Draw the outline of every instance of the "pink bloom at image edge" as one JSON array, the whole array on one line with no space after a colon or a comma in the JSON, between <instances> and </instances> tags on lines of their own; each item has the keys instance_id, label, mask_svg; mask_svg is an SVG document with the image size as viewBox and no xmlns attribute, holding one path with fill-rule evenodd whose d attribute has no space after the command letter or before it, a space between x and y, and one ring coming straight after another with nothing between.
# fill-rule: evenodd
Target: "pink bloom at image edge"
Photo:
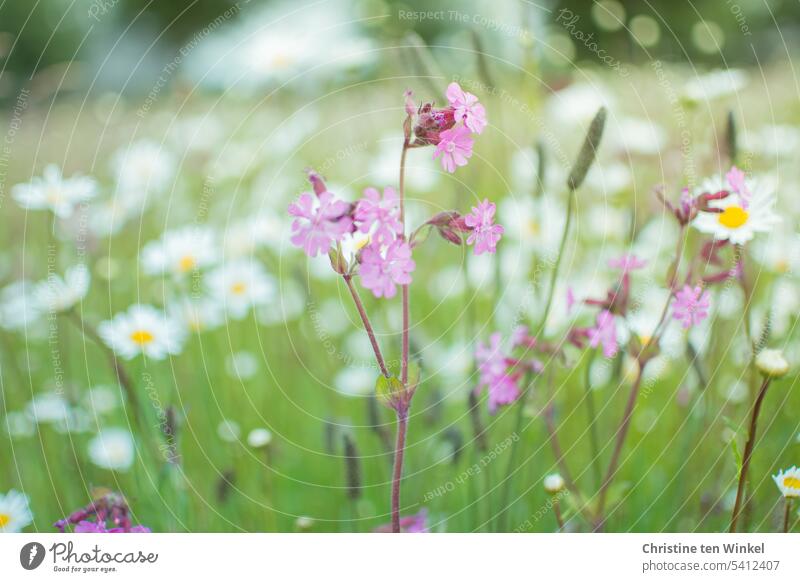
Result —
<instances>
[{"instance_id":1,"label":"pink bloom at image edge","mask_svg":"<svg viewBox=\"0 0 800 582\"><path fill-rule=\"evenodd\" d=\"M474 254L479 255L485 252L495 253L497 244L504 232L504 227L498 224L493 223L496 208L495 204L491 203L486 199L476 207L472 207L472 213L464 217L464 221L467 226L473 229L467 240L467 244L475 244Z\"/></svg>"},{"instance_id":2,"label":"pink bloom at image edge","mask_svg":"<svg viewBox=\"0 0 800 582\"><path fill-rule=\"evenodd\" d=\"M416 265L412 258L411 248L406 241L396 240L387 247L384 255L379 244L373 243L363 250L359 272L363 286L371 291L375 297L393 298L396 293L396 285L409 285L412 280L410 273L414 271Z\"/></svg>"},{"instance_id":3,"label":"pink bloom at image edge","mask_svg":"<svg viewBox=\"0 0 800 582\"><path fill-rule=\"evenodd\" d=\"M484 106L479 103L476 96L463 90L458 83L452 82L448 87L446 93L447 98L450 104L455 110L454 114L456 119L463 121L465 126L473 132L479 134L483 131L487 124L486 113Z\"/></svg>"},{"instance_id":4,"label":"pink bloom at image edge","mask_svg":"<svg viewBox=\"0 0 800 582\"><path fill-rule=\"evenodd\" d=\"M302 249L310 257L314 257L321 252L327 252L333 242L341 240L346 234L352 230L352 219L347 215L350 205L346 202L336 199L332 193L326 191L319 194L318 199L318 204L315 204L314 196L310 193L302 193L297 202L290 204L288 208L288 213L296 218L292 224L291 243Z\"/></svg>"},{"instance_id":5,"label":"pink bloom at image edge","mask_svg":"<svg viewBox=\"0 0 800 582\"><path fill-rule=\"evenodd\" d=\"M694 325L697 325L707 318L710 305L710 292L702 290L700 286L693 287L686 285L675 294L675 303L673 307L673 318L682 322L682 328L687 329Z\"/></svg>"},{"instance_id":6,"label":"pink bloom at image edge","mask_svg":"<svg viewBox=\"0 0 800 582\"><path fill-rule=\"evenodd\" d=\"M401 533L429 533L427 522L427 508L422 507L418 513L408 516L402 517L400 520L400 525ZM374 531L380 533L387 533L391 532L391 524L385 524L376 528Z\"/></svg>"},{"instance_id":7,"label":"pink bloom at image edge","mask_svg":"<svg viewBox=\"0 0 800 582\"><path fill-rule=\"evenodd\" d=\"M151 533L150 529L144 526L139 525L133 526L126 532L123 528L118 527L109 529L106 528L105 523L101 522L95 522L84 520L75 525L74 529L74 533Z\"/></svg>"},{"instance_id":8,"label":"pink bloom at image edge","mask_svg":"<svg viewBox=\"0 0 800 582\"><path fill-rule=\"evenodd\" d=\"M399 220L399 199L394 188L386 187L383 193L383 199L376 188L367 188L364 192L364 197L357 203L354 216L359 232L368 233L377 225L372 235L372 240L377 243L387 245L394 241L397 235L402 234L402 225Z\"/></svg>"},{"instance_id":9,"label":"pink bloom at image edge","mask_svg":"<svg viewBox=\"0 0 800 582\"><path fill-rule=\"evenodd\" d=\"M616 327L613 314L610 311L604 310L597 314L595 327L589 329L590 347L596 347L601 344L604 357L610 358L615 356L618 350Z\"/></svg>"},{"instance_id":10,"label":"pink bloom at image edge","mask_svg":"<svg viewBox=\"0 0 800 582\"><path fill-rule=\"evenodd\" d=\"M463 126L457 126L448 130L442 131L440 135L440 140L436 146L436 150L433 155L434 159L441 156L441 164L444 170L451 173L455 172L456 167L465 166L472 153L473 141L469 129Z\"/></svg>"}]
</instances>

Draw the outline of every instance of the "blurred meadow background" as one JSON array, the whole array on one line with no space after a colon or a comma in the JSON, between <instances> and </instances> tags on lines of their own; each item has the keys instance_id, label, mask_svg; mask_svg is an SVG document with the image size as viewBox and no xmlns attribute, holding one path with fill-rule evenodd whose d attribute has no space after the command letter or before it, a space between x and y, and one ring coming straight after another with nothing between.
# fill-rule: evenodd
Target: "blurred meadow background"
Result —
<instances>
[{"instance_id":1,"label":"blurred meadow background","mask_svg":"<svg viewBox=\"0 0 800 582\"><path fill-rule=\"evenodd\" d=\"M339 198L354 202L366 187L397 186L406 89L419 101L441 101L452 80L481 99L489 121L467 166L450 175L423 149L409 152L405 208L412 227L441 211L468 208L489 197L505 230L495 256L478 255L433 236L418 250L411 294L411 351L423 371L411 410L401 514L423 518L428 531L557 531L554 500L570 531L589 531L574 495L553 496L543 487L543 477L561 471L547 424L555 426L572 479L589 496L597 490L638 364L625 348L611 358L567 344L549 359L521 403L490 413L478 387L474 349L497 330L508 336L518 324L539 325L565 220L566 179L590 122L601 105L609 112L596 160L576 197L574 217L543 336L555 342L593 314L586 305L568 306L567 294L602 298L618 276L606 262L630 252L648 263L631 275L632 303L619 342L641 341L662 307L679 226L653 192L659 185L670 200L737 165L774 193L781 222L745 244L746 287L732 282L711 287L710 317L687 332L671 320L654 363L648 366L608 505L608 531L726 531L755 390L748 336L784 353L791 371L771 386L762 407L743 520L748 531L780 530L785 505L771 475L800 462L800 397L797 387L800 244L796 225L800 212L800 87L793 62L800 33L800 5L795 1L676 2L588 1L343 2L76 0L30 4L19 0L0 4L0 210L2 217L0 263L0 473L0 529L51 532L54 524L109 489L124 495L135 523L163 531L372 531L388 522L394 417L374 396L377 371L357 311L325 255L310 259L290 244L289 204L308 188L305 168L315 168ZM121 357L94 335L97 328L137 303L168 314L176 341L159 357ZM400 302L361 294L388 360L400 352ZM54 175L55 185L78 174L91 181L85 200L42 186L43 208L22 207L14 188ZM158 267L181 249L181 232L197 252L184 270ZM226 296L224 287L243 271L256 281L245 297ZM686 257L697 256L705 239L693 228L686 231ZM24 495L30 517L11 502L11 489ZM42 303L49 290L65 305L63 310Z\"/></svg>"}]
</instances>

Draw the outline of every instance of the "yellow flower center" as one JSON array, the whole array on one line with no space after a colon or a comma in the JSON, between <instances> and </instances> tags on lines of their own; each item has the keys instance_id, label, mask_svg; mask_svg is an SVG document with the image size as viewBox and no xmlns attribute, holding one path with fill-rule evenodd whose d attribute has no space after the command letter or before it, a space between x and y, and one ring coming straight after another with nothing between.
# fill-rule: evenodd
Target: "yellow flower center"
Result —
<instances>
[{"instance_id":1,"label":"yellow flower center","mask_svg":"<svg viewBox=\"0 0 800 582\"><path fill-rule=\"evenodd\" d=\"M11 520L11 516L9 514L1 513L0 514L0 528L4 528Z\"/></svg>"},{"instance_id":2,"label":"yellow flower center","mask_svg":"<svg viewBox=\"0 0 800 582\"><path fill-rule=\"evenodd\" d=\"M57 204L61 202L63 197L60 187L52 186L47 189L46 197L49 203L53 204L53 205Z\"/></svg>"},{"instance_id":3,"label":"yellow flower center","mask_svg":"<svg viewBox=\"0 0 800 582\"><path fill-rule=\"evenodd\" d=\"M540 235L540 225L538 221L534 219L527 220L527 230L529 234L534 235Z\"/></svg>"},{"instance_id":4,"label":"yellow flower center","mask_svg":"<svg viewBox=\"0 0 800 582\"><path fill-rule=\"evenodd\" d=\"M800 490L800 478L796 477L790 477L785 477L783 481L783 485L788 488Z\"/></svg>"},{"instance_id":5,"label":"yellow flower center","mask_svg":"<svg viewBox=\"0 0 800 582\"><path fill-rule=\"evenodd\" d=\"M194 257L190 255L188 255L181 258L179 262L179 270L182 272L186 272L194 268L196 264L196 261Z\"/></svg>"},{"instance_id":6,"label":"yellow flower center","mask_svg":"<svg viewBox=\"0 0 800 582\"><path fill-rule=\"evenodd\" d=\"M154 338L153 334L146 330L137 330L130 334L130 339L135 343L143 346L152 342Z\"/></svg>"},{"instance_id":7,"label":"yellow flower center","mask_svg":"<svg viewBox=\"0 0 800 582\"><path fill-rule=\"evenodd\" d=\"M652 340L652 336L647 334L643 334L639 336L640 341L643 346L647 346L651 341Z\"/></svg>"},{"instance_id":8,"label":"yellow flower center","mask_svg":"<svg viewBox=\"0 0 800 582\"><path fill-rule=\"evenodd\" d=\"M744 225L747 221L749 217L749 212L738 206L730 206L725 208L723 212L719 214L718 220L720 224L728 228L736 229Z\"/></svg>"},{"instance_id":9,"label":"yellow flower center","mask_svg":"<svg viewBox=\"0 0 800 582\"><path fill-rule=\"evenodd\" d=\"M246 285L245 284L241 282L237 282L232 285L231 288L232 293L236 295L240 295L244 293L246 289Z\"/></svg>"},{"instance_id":10,"label":"yellow flower center","mask_svg":"<svg viewBox=\"0 0 800 582\"><path fill-rule=\"evenodd\" d=\"M778 259L775 265L776 269L779 273L787 273L789 270L789 262L785 259Z\"/></svg>"}]
</instances>

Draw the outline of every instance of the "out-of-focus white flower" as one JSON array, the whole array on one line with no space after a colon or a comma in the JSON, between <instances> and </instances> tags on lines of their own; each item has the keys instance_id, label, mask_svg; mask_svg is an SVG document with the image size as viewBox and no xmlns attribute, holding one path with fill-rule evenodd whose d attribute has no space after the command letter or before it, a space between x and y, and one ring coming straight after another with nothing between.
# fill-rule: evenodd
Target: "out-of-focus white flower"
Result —
<instances>
[{"instance_id":1,"label":"out-of-focus white flower","mask_svg":"<svg viewBox=\"0 0 800 582\"><path fill-rule=\"evenodd\" d=\"M170 306L169 311L177 320L182 322L190 332L195 333L210 331L220 326L224 320L224 310L222 305L217 299L209 297L201 297L195 298L185 297L173 302Z\"/></svg>"},{"instance_id":2,"label":"out-of-focus white flower","mask_svg":"<svg viewBox=\"0 0 800 582\"><path fill-rule=\"evenodd\" d=\"M86 392L82 401L87 410L89 410L96 415L110 412L118 408L120 403L120 398L119 391L114 389L110 386L103 385L99 385L90 389Z\"/></svg>"},{"instance_id":3,"label":"out-of-focus white flower","mask_svg":"<svg viewBox=\"0 0 800 582\"><path fill-rule=\"evenodd\" d=\"M218 87L254 88L266 83L289 79L298 84L346 69L361 69L374 59L371 41L361 33L351 16L347 16L349 5L340 1L330 1L308 10L290 3L269 4L260 11L254 7L248 10L247 17L220 26L193 51L186 64L187 73L203 83Z\"/></svg>"},{"instance_id":4,"label":"out-of-focus white flower","mask_svg":"<svg viewBox=\"0 0 800 582\"><path fill-rule=\"evenodd\" d=\"M60 218L69 218L80 203L90 200L97 194L97 184L93 179L76 173L70 178L65 178L58 166L50 164L46 167L41 178L36 176L28 183L15 185L12 189L12 195L21 207L34 210L49 209Z\"/></svg>"},{"instance_id":5,"label":"out-of-focus white flower","mask_svg":"<svg viewBox=\"0 0 800 582\"><path fill-rule=\"evenodd\" d=\"M746 184L751 194L748 201L741 194L732 192L725 199L713 200L709 203L722 212L700 212L692 222L693 226L701 232L713 235L716 240L728 240L734 244L743 244L751 240L758 233L770 232L780 220L774 209L776 200L774 190L754 180L747 180ZM711 179L703 182L698 191L715 193L724 190L730 191L730 187L719 179Z\"/></svg>"},{"instance_id":6,"label":"out-of-focus white flower","mask_svg":"<svg viewBox=\"0 0 800 582\"><path fill-rule=\"evenodd\" d=\"M35 286L31 281L21 280L4 287L0 293L0 327L10 330L26 330L34 324L41 314L38 303L33 293Z\"/></svg>"},{"instance_id":7,"label":"out-of-focus white flower","mask_svg":"<svg viewBox=\"0 0 800 582\"><path fill-rule=\"evenodd\" d=\"M644 155L655 155L660 153L666 145L666 133L663 128L650 120L630 117L626 117L610 124L610 139L616 147L625 152Z\"/></svg>"},{"instance_id":8,"label":"out-of-focus white flower","mask_svg":"<svg viewBox=\"0 0 800 582\"><path fill-rule=\"evenodd\" d=\"M241 432L239 424L233 420L225 419L218 424L217 433L220 439L226 442L238 442Z\"/></svg>"},{"instance_id":9,"label":"out-of-focus white flower","mask_svg":"<svg viewBox=\"0 0 800 582\"><path fill-rule=\"evenodd\" d=\"M272 432L265 428L257 428L250 431L247 437L247 441L248 445L254 448L263 448L267 446L272 442L273 438Z\"/></svg>"},{"instance_id":10,"label":"out-of-focus white flower","mask_svg":"<svg viewBox=\"0 0 800 582\"><path fill-rule=\"evenodd\" d=\"M766 125L753 131L744 133L742 141L744 149L768 158L781 157L787 157L797 152L800 147L800 129L790 125Z\"/></svg>"},{"instance_id":11,"label":"out-of-focus white flower","mask_svg":"<svg viewBox=\"0 0 800 582\"><path fill-rule=\"evenodd\" d=\"M305 295L306 291L297 284L291 281L281 281L281 287L276 300L270 304L262 306L258 309L258 321L264 326L274 325L278 323L291 321L304 314L307 306Z\"/></svg>"},{"instance_id":12,"label":"out-of-focus white flower","mask_svg":"<svg viewBox=\"0 0 800 582\"><path fill-rule=\"evenodd\" d=\"M275 283L273 279L260 264L252 260L239 260L224 264L217 268L208 275L207 282L210 294L221 303L227 312L235 319L242 319L252 307L267 304L275 295Z\"/></svg>"},{"instance_id":13,"label":"out-of-focus white flower","mask_svg":"<svg viewBox=\"0 0 800 582\"><path fill-rule=\"evenodd\" d=\"M535 200L528 195L524 196L508 196L500 202L498 210L499 218L498 222L502 223L505 228L504 236L506 237L504 252L509 252L508 247L519 248L520 258L529 257L531 253L547 258L555 255L559 246L565 220L565 208L551 196L545 195Z\"/></svg>"},{"instance_id":14,"label":"out-of-focus white flower","mask_svg":"<svg viewBox=\"0 0 800 582\"><path fill-rule=\"evenodd\" d=\"M88 452L91 462L100 467L116 471L126 471L133 465L135 450L134 441L130 432L121 428L108 428L102 430L89 441Z\"/></svg>"},{"instance_id":15,"label":"out-of-focus white flower","mask_svg":"<svg viewBox=\"0 0 800 582\"><path fill-rule=\"evenodd\" d=\"M374 390L376 375L376 371L368 367L360 367L350 366L341 370L334 378L333 383L336 390L340 393L346 396L363 396L371 394Z\"/></svg>"},{"instance_id":16,"label":"out-of-focus white flower","mask_svg":"<svg viewBox=\"0 0 800 582\"><path fill-rule=\"evenodd\" d=\"M628 165L617 162L611 162L602 164L593 164L586 177L585 186L597 191L607 197L613 196L630 186L632 178L631 171Z\"/></svg>"},{"instance_id":17,"label":"out-of-focus white flower","mask_svg":"<svg viewBox=\"0 0 800 582\"><path fill-rule=\"evenodd\" d=\"M5 416L4 423L6 429L10 437L15 438L20 438L33 436L35 434L36 428L35 424L29 415L22 412L12 411Z\"/></svg>"},{"instance_id":18,"label":"out-of-focus white flower","mask_svg":"<svg viewBox=\"0 0 800 582\"><path fill-rule=\"evenodd\" d=\"M125 359L131 359L140 354L156 360L162 360L171 354L176 355L181 351L185 337L181 326L171 317L152 306L136 304L130 307L126 312L118 313L112 320L104 321L98 326L98 333L105 342L116 354Z\"/></svg>"},{"instance_id":19,"label":"out-of-focus white flower","mask_svg":"<svg viewBox=\"0 0 800 582\"><path fill-rule=\"evenodd\" d=\"M88 292L90 281L90 274L88 268L83 264L79 264L67 269L63 278L54 273L49 274L48 279L37 284L34 290L34 294L41 310L53 312L63 312L68 310L85 298Z\"/></svg>"},{"instance_id":20,"label":"out-of-focus white flower","mask_svg":"<svg viewBox=\"0 0 800 582\"><path fill-rule=\"evenodd\" d=\"M588 124L603 106L610 108L613 104L613 99L599 84L589 83L574 83L565 88L558 91L549 98L545 107L546 115L557 126L565 126L574 127L575 125Z\"/></svg>"},{"instance_id":21,"label":"out-of-focus white flower","mask_svg":"<svg viewBox=\"0 0 800 582\"><path fill-rule=\"evenodd\" d=\"M143 199L149 193L159 193L164 191L175 174L176 166L176 161L173 154L163 146L150 140L140 140L115 153L112 160L112 165L115 172L117 184L117 196L121 197L121 202L127 208L134 208L139 207Z\"/></svg>"},{"instance_id":22,"label":"out-of-focus white flower","mask_svg":"<svg viewBox=\"0 0 800 582\"><path fill-rule=\"evenodd\" d=\"M708 101L735 93L744 88L747 84L748 78L744 71L735 69L730 69L726 70L716 70L706 74L697 77L691 80L685 85L684 92L685 96L694 101Z\"/></svg>"},{"instance_id":23,"label":"out-of-focus white flower","mask_svg":"<svg viewBox=\"0 0 800 582\"><path fill-rule=\"evenodd\" d=\"M800 497L800 468L794 466L788 469L779 471L778 475L773 475L773 479L784 497L789 498L796 498Z\"/></svg>"},{"instance_id":24,"label":"out-of-focus white flower","mask_svg":"<svg viewBox=\"0 0 800 582\"><path fill-rule=\"evenodd\" d=\"M142 263L145 273L152 275L164 275L169 274L175 277L179 277L213 264L217 257L217 246L214 233L210 228L196 226L188 226L179 229L165 232L159 240L149 242L142 250Z\"/></svg>"},{"instance_id":25,"label":"out-of-focus white flower","mask_svg":"<svg viewBox=\"0 0 800 582\"><path fill-rule=\"evenodd\" d=\"M31 511L28 496L12 488L7 494L0 494L0 533L18 533L33 521L33 515Z\"/></svg>"},{"instance_id":26,"label":"out-of-focus white flower","mask_svg":"<svg viewBox=\"0 0 800 582\"><path fill-rule=\"evenodd\" d=\"M228 355L225 364L226 371L231 378L245 380L250 379L257 374L259 367L258 360L255 355L248 351L239 351Z\"/></svg>"},{"instance_id":27,"label":"out-of-focus white flower","mask_svg":"<svg viewBox=\"0 0 800 582\"><path fill-rule=\"evenodd\" d=\"M70 414L70 406L66 399L58 392L47 392L35 395L31 401L26 405L26 413L35 423L51 423L61 421Z\"/></svg>"}]
</instances>

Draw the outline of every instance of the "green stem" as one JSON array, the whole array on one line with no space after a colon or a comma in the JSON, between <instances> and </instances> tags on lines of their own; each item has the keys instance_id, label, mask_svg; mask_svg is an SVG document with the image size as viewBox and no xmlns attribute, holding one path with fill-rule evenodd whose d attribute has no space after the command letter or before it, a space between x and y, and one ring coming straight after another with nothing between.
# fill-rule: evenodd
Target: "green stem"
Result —
<instances>
[{"instance_id":1,"label":"green stem","mask_svg":"<svg viewBox=\"0 0 800 582\"><path fill-rule=\"evenodd\" d=\"M600 467L599 438L597 430L597 419L593 391L591 384L591 367L595 358L596 350L592 350L585 372L585 397L589 427L589 432L591 453L592 458L591 463L596 483L599 488L602 476Z\"/></svg>"}]
</instances>

